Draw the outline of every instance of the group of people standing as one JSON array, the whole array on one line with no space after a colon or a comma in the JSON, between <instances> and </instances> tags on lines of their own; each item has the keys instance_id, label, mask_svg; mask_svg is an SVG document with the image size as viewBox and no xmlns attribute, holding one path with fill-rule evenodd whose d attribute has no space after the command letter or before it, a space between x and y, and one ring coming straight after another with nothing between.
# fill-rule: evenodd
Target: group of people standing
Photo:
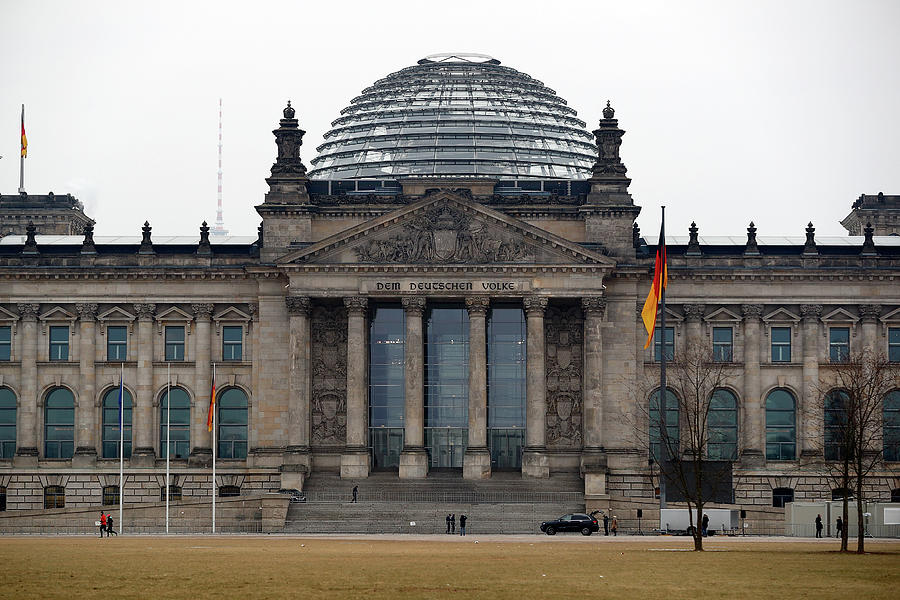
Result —
<instances>
[{"instance_id":1,"label":"group of people standing","mask_svg":"<svg viewBox=\"0 0 900 600\"><path fill-rule=\"evenodd\" d=\"M452 513L447 515L446 520L446 534L454 534L456 530L456 515ZM459 518L459 533L462 537L466 535L466 528L467 516L463 514Z\"/></svg>"},{"instance_id":2,"label":"group of people standing","mask_svg":"<svg viewBox=\"0 0 900 600\"><path fill-rule=\"evenodd\" d=\"M816 538L822 538L823 523L822 521L821 514L817 514L815 521ZM844 524L842 517L838 516L836 520L836 537L841 537L842 535Z\"/></svg>"},{"instance_id":3,"label":"group of people standing","mask_svg":"<svg viewBox=\"0 0 900 600\"><path fill-rule=\"evenodd\" d=\"M111 535L118 535L116 531L113 528L113 519L112 514L107 515L101 510L100 517L99 525L100 531L100 538L104 537L104 532L106 532L108 538Z\"/></svg>"}]
</instances>

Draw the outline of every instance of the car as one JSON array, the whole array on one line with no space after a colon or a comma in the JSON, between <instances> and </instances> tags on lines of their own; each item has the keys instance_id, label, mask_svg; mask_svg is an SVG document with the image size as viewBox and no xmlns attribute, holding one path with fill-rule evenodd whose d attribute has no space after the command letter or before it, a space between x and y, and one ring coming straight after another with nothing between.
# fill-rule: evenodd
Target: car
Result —
<instances>
[{"instance_id":1,"label":"car","mask_svg":"<svg viewBox=\"0 0 900 600\"><path fill-rule=\"evenodd\" d=\"M542 522L540 526L540 530L548 535L554 535L558 532L564 532L569 531L573 532L580 531L582 535L589 536L594 532L599 531L599 525L597 519L586 514L578 513L564 515L558 519Z\"/></svg>"},{"instance_id":2,"label":"car","mask_svg":"<svg viewBox=\"0 0 900 600\"><path fill-rule=\"evenodd\" d=\"M274 493L283 494L290 494L290 503L299 503L306 502L306 497L300 490L293 488L283 488L278 490Z\"/></svg>"}]
</instances>

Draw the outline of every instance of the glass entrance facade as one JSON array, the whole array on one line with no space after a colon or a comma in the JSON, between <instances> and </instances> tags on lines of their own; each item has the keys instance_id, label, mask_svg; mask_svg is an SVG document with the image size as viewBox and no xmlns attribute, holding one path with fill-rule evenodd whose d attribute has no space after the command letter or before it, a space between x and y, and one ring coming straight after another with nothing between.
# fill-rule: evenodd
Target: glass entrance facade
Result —
<instances>
[{"instance_id":1,"label":"glass entrance facade","mask_svg":"<svg viewBox=\"0 0 900 600\"><path fill-rule=\"evenodd\" d=\"M526 357L526 323L522 307L498 305L491 308L487 324L488 440L491 456L492 470L521 469L522 450L525 442L525 406L526 398L525 379Z\"/></svg>"},{"instance_id":2,"label":"glass entrance facade","mask_svg":"<svg viewBox=\"0 0 900 600\"><path fill-rule=\"evenodd\" d=\"M429 456L429 468L462 468L468 437L468 381L469 325L468 312L462 305L452 304L430 306L426 313L425 328L425 443Z\"/></svg>"},{"instance_id":3,"label":"glass entrance facade","mask_svg":"<svg viewBox=\"0 0 900 600\"><path fill-rule=\"evenodd\" d=\"M405 385L404 373L405 355L405 312L399 304L383 304L373 306L370 320L369 351L369 441L373 470L398 469L400 454L403 448L404 432Z\"/></svg>"}]
</instances>

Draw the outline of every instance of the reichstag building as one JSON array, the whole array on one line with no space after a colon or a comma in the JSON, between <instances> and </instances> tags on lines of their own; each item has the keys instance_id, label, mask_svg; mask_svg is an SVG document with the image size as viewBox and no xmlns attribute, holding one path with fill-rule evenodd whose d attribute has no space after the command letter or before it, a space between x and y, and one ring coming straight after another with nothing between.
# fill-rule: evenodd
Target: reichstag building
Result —
<instances>
[{"instance_id":1,"label":"reichstag building","mask_svg":"<svg viewBox=\"0 0 900 600\"><path fill-rule=\"evenodd\" d=\"M320 474L363 485L374 476L425 483L437 476L475 482L512 474L525 480L576 480L588 507L627 507L632 500L653 498L655 484L646 443L630 423L636 408L635 381L657 372L660 355L692 342L708 345L711 358L733 363L737 373L721 391L710 433L709 457L735 461L735 504L772 507L793 499L831 499L831 486L809 465L822 455L823 399L815 384L831 363L867 346L900 360L900 196L868 195L848 199L845 237L816 237L813 224L795 237L757 237L754 225L728 236L702 236L696 227L669 237L669 280L666 330L647 351L640 312L651 283L656 234L641 234L620 147L625 133L608 102L594 131L547 85L488 56L435 54L373 83L343 109L307 167L300 158L304 132L289 102L274 132L277 153L260 204L258 237L215 237L204 223L195 237L168 237L141 223L115 237L93 237L93 218L69 195L3 195L0 201L0 484L5 511L101 505L118 492L118 389L122 371L125 391L125 503L158 502L164 492L164 460L169 453L178 496L211 495L212 436L205 423L215 362L217 416L217 487L224 496L304 487ZM871 487L883 500L900 494L900 393L899 389L883 400L883 468L871 474Z\"/></svg>"}]
</instances>

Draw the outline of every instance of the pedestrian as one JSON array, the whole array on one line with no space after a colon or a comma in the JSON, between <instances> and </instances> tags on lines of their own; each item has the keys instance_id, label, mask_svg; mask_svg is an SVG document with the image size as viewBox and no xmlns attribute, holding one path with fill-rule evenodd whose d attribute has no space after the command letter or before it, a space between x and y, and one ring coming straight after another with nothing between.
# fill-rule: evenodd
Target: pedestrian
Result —
<instances>
[{"instance_id":1,"label":"pedestrian","mask_svg":"<svg viewBox=\"0 0 900 600\"><path fill-rule=\"evenodd\" d=\"M352 503L356 503L358 499L358 485L354 485L353 489L352 490Z\"/></svg>"},{"instance_id":2,"label":"pedestrian","mask_svg":"<svg viewBox=\"0 0 900 600\"><path fill-rule=\"evenodd\" d=\"M105 529L106 531L106 516L103 511L101 511L100 516L99 526L100 528L100 536L102 539Z\"/></svg>"},{"instance_id":3,"label":"pedestrian","mask_svg":"<svg viewBox=\"0 0 900 600\"><path fill-rule=\"evenodd\" d=\"M707 514L704 514L702 518L701 525L701 532L703 537L707 537L708 533L709 522L709 518Z\"/></svg>"},{"instance_id":4,"label":"pedestrian","mask_svg":"<svg viewBox=\"0 0 900 600\"><path fill-rule=\"evenodd\" d=\"M603 514L603 519L604 535L607 536L609 535L609 518L607 514Z\"/></svg>"},{"instance_id":5,"label":"pedestrian","mask_svg":"<svg viewBox=\"0 0 900 600\"><path fill-rule=\"evenodd\" d=\"M456 524L456 520L455 513L452 513L451 516L450 524L451 528L451 534L455 533Z\"/></svg>"},{"instance_id":6,"label":"pedestrian","mask_svg":"<svg viewBox=\"0 0 900 600\"><path fill-rule=\"evenodd\" d=\"M816 533L815 538L822 538L822 533L823 525L821 515L817 514L815 521L815 529Z\"/></svg>"},{"instance_id":7,"label":"pedestrian","mask_svg":"<svg viewBox=\"0 0 900 600\"><path fill-rule=\"evenodd\" d=\"M448 512L448 514L446 517L446 534L450 534L451 532L451 516Z\"/></svg>"},{"instance_id":8,"label":"pedestrian","mask_svg":"<svg viewBox=\"0 0 900 600\"><path fill-rule=\"evenodd\" d=\"M842 538L843 526L843 521L841 517L839 516L836 521L836 534L838 538Z\"/></svg>"},{"instance_id":9,"label":"pedestrian","mask_svg":"<svg viewBox=\"0 0 900 600\"><path fill-rule=\"evenodd\" d=\"M466 533L466 528L467 516L463 514L463 515L460 516L459 523L460 535L465 537Z\"/></svg>"},{"instance_id":10,"label":"pedestrian","mask_svg":"<svg viewBox=\"0 0 900 600\"><path fill-rule=\"evenodd\" d=\"M107 516L106 523L107 527L106 528L108 538L111 534L115 534L117 537L117 533L113 527L113 518L111 514Z\"/></svg>"},{"instance_id":11,"label":"pedestrian","mask_svg":"<svg viewBox=\"0 0 900 600\"><path fill-rule=\"evenodd\" d=\"M611 523L611 529L613 536L617 536L617 532L618 526L617 516L613 516Z\"/></svg>"}]
</instances>

